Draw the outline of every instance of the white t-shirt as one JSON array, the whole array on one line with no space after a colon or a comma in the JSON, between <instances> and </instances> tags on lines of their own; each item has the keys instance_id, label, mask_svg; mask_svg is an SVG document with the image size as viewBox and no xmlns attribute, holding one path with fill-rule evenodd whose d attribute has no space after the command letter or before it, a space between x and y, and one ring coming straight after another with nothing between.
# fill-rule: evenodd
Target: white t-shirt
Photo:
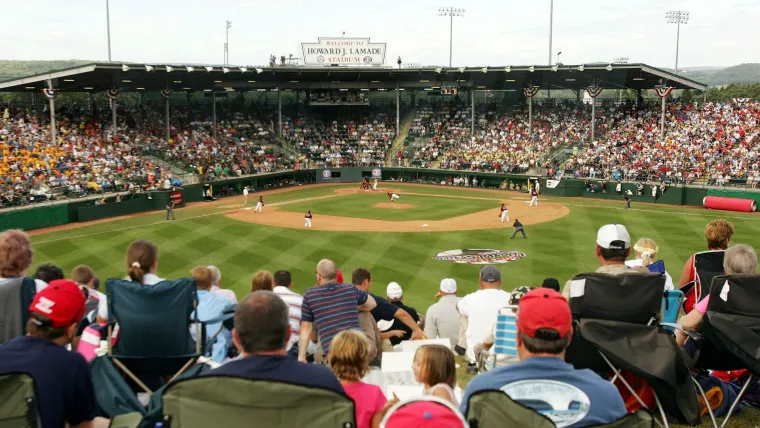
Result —
<instances>
[{"instance_id":1,"label":"white t-shirt","mask_svg":"<svg viewBox=\"0 0 760 428\"><path fill-rule=\"evenodd\" d=\"M468 355L475 345L482 342L489 334L493 325L496 321L499 309L509 305L511 294L500 289L481 289L462 298L457 306L461 315L468 317L468 326L466 335L468 350Z\"/></svg>"},{"instance_id":2,"label":"white t-shirt","mask_svg":"<svg viewBox=\"0 0 760 428\"><path fill-rule=\"evenodd\" d=\"M300 324L303 301L303 296L300 295L283 286L275 286L272 292L283 300L289 306L289 323L291 327L291 336L288 345L288 350L296 343L298 343L300 332Z\"/></svg>"},{"instance_id":3,"label":"white t-shirt","mask_svg":"<svg viewBox=\"0 0 760 428\"><path fill-rule=\"evenodd\" d=\"M249 194L249 190L246 188L244 188L243 193L243 194L247 196Z\"/></svg>"}]
</instances>

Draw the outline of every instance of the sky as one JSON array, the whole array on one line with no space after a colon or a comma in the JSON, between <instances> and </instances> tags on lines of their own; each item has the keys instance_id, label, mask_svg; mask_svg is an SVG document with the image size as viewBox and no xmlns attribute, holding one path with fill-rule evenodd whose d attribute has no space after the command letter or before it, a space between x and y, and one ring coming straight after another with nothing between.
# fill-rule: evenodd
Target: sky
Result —
<instances>
[{"instance_id":1,"label":"sky","mask_svg":"<svg viewBox=\"0 0 760 428\"><path fill-rule=\"evenodd\" d=\"M270 54L299 56L301 42L314 42L321 37L370 37L372 42L387 42L386 65L394 65L398 56L405 62L426 65L447 65L449 58L449 18L438 16L438 7L459 7L465 9L464 17L455 17L453 24L453 66L541 65L549 63L549 32L550 0L452 0L448 3L428 0L196 0L110 0L112 60L125 62L222 64L224 58L225 20L233 21L229 31L230 65L265 65ZM672 68L675 62L677 25L666 23L665 12L672 10L690 11L689 23L680 26L679 67L724 66L760 61L760 3L756 0L554 0L552 61L561 50L560 61L566 64L610 62L616 57L628 57L630 62ZM55 60L70 59L107 60L106 0L0 0L0 60Z\"/></svg>"}]
</instances>

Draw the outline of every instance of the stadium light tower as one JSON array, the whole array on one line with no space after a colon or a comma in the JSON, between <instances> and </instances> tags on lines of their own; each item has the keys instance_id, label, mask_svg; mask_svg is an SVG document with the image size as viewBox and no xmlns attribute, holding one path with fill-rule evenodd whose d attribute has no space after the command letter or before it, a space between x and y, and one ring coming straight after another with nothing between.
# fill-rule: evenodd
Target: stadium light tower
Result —
<instances>
[{"instance_id":1,"label":"stadium light tower","mask_svg":"<svg viewBox=\"0 0 760 428\"><path fill-rule=\"evenodd\" d=\"M108 61L111 62L111 53L110 22L110 11L109 0L106 0L107 23L107 34L108 56Z\"/></svg>"},{"instance_id":2,"label":"stadium light tower","mask_svg":"<svg viewBox=\"0 0 760 428\"><path fill-rule=\"evenodd\" d=\"M550 18L549 39L549 46L548 61L548 65L552 65L552 50L553 28L553 0L550 0Z\"/></svg>"},{"instance_id":3,"label":"stadium light tower","mask_svg":"<svg viewBox=\"0 0 760 428\"><path fill-rule=\"evenodd\" d=\"M687 24L689 17L689 11L682 11L670 11L666 13L666 23L673 23L677 24L677 40L676 49L675 70L676 74L678 71L678 59L679 53L680 31L680 23Z\"/></svg>"},{"instance_id":4,"label":"stadium light tower","mask_svg":"<svg viewBox=\"0 0 760 428\"><path fill-rule=\"evenodd\" d=\"M232 22L228 20L226 20L226 41L224 45L224 63L225 65L229 65L229 42L228 44L229 38L229 30L232 26Z\"/></svg>"},{"instance_id":5,"label":"stadium light tower","mask_svg":"<svg viewBox=\"0 0 760 428\"><path fill-rule=\"evenodd\" d=\"M439 16L446 16L450 17L450 44L449 67L453 66L452 65L453 47L453 17L464 17L465 9L459 8L449 7L445 8L441 7L443 8L439 8Z\"/></svg>"}]
</instances>

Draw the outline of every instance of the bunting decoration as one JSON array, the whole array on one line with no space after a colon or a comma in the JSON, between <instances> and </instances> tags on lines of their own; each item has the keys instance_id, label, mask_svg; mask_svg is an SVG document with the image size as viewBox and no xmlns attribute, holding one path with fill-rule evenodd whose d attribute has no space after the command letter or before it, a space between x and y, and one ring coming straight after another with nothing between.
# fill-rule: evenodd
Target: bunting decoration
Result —
<instances>
[{"instance_id":1,"label":"bunting decoration","mask_svg":"<svg viewBox=\"0 0 760 428\"><path fill-rule=\"evenodd\" d=\"M526 97L531 98L537 94L539 90L539 88L537 87L530 87L528 88L523 88L524 93Z\"/></svg>"},{"instance_id":2,"label":"bunting decoration","mask_svg":"<svg viewBox=\"0 0 760 428\"><path fill-rule=\"evenodd\" d=\"M172 91L171 89L164 89L160 91L161 96L166 100L167 100L171 97Z\"/></svg>"},{"instance_id":3,"label":"bunting decoration","mask_svg":"<svg viewBox=\"0 0 760 428\"><path fill-rule=\"evenodd\" d=\"M117 97L120 91L118 90L120 89L113 88L115 89L110 89L106 91L106 94L109 99L113 101L116 100Z\"/></svg>"},{"instance_id":4,"label":"bunting decoration","mask_svg":"<svg viewBox=\"0 0 760 428\"><path fill-rule=\"evenodd\" d=\"M654 89L656 93L660 98L664 98L670 95L675 88L673 87L659 87Z\"/></svg>"},{"instance_id":5,"label":"bunting decoration","mask_svg":"<svg viewBox=\"0 0 760 428\"><path fill-rule=\"evenodd\" d=\"M586 88L586 93L593 99L597 97L602 93L603 89L603 88L595 86L591 86Z\"/></svg>"},{"instance_id":6,"label":"bunting decoration","mask_svg":"<svg viewBox=\"0 0 760 428\"><path fill-rule=\"evenodd\" d=\"M738 105L741 106L743 106L750 102L753 99L751 98L733 98L732 101Z\"/></svg>"},{"instance_id":7,"label":"bunting decoration","mask_svg":"<svg viewBox=\"0 0 760 428\"><path fill-rule=\"evenodd\" d=\"M49 99L54 99L55 97L55 90L51 89L44 88L42 91L43 95Z\"/></svg>"}]
</instances>

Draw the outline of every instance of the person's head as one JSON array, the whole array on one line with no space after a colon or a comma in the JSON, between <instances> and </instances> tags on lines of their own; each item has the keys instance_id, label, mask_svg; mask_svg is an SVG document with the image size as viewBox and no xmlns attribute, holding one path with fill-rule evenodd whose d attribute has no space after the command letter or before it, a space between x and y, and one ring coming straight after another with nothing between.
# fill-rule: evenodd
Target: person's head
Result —
<instances>
[{"instance_id":1,"label":"person's head","mask_svg":"<svg viewBox=\"0 0 760 428\"><path fill-rule=\"evenodd\" d=\"M731 238L735 231L734 225L723 219L716 219L707 224L705 228L705 236L709 250L724 250L729 247Z\"/></svg>"},{"instance_id":2,"label":"person's head","mask_svg":"<svg viewBox=\"0 0 760 428\"><path fill-rule=\"evenodd\" d=\"M403 289L397 282L392 282L387 285L386 292L387 299L391 302L397 302L402 300L403 296Z\"/></svg>"},{"instance_id":3,"label":"person's head","mask_svg":"<svg viewBox=\"0 0 760 428\"><path fill-rule=\"evenodd\" d=\"M732 274L750 274L756 272L758 260L756 252L751 246L743 244L739 244L731 247L725 251L723 264L725 273L729 275Z\"/></svg>"},{"instance_id":4,"label":"person's head","mask_svg":"<svg viewBox=\"0 0 760 428\"><path fill-rule=\"evenodd\" d=\"M219 287L221 286L221 282L222 276L220 270L215 266L209 266L207 267L211 273L212 278L211 283L212 281L212 287L215 286Z\"/></svg>"},{"instance_id":5,"label":"person's head","mask_svg":"<svg viewBox=\"0 0 760 428\"><path fill-rule=\"evenodd\" d=\"M322 259L318 264L315 272L317 279L317 284L320 285L334 284L337 280L337 265L332 261L328 259Z\"/></svg>"},{"instance_id":6,"label":"person's head","mask_svg":"<svg viewBox=\"0 0 760 428\"><path fill-rule=\"evenodd\" d=\"M147 273L155 273L158 262L158 249L156 245L150 241L146 240L137 240L130 244L126 253L126 264L128 271L129 278L133 281L142 284Z\"/></svg>"},{"instance_id":7,"label":"person's head","mask_svg":"<svg viewBox=\"0 0 760 428\"><path fill-rule=\"evenodd\" d=\"M365 334L358 330L346 330L336 335L331 343L330 351L327 361L328 365L339 380L350 382L359 382L369 371L369 364L372 357L371 352L371 343Z\"/></svg>"},{"instance_id":8,"label":"person's head","mask_svg":"<svg viewBox=\"0 0 760 428\"><path fill-rule=\"evenodd\" d=\"M292 284L292 279L290 271L281 270L277 270L273 275L274 279L274 285L283 287L290 288Z\"/></svg>"},{"instance_id":9,"label":"person's head","mask_svg":"<svg viewBox=\"0 0 760 428\"><path fill-rule=\"evenodd\" d=\"M308 214L312 214L311 213L310 209L309 211L307 211Z\"/></svg>"},{"instance_id":10,"label":"person's head","mask_svg":"<svg viewBox=\"0 0 760 428\"><path fill-rule=\"evenodd\" d=\"M64 279L64 275L62 269L56 265L51 263L46 263L48 264L43 264L37 267L33 278L41 280L47 283L57 280Z\"/></svg>"},{"instance_id":11,"label":"person's head","mask_svg":"<svg viewBox=\"0 0 760 428\"><path fill-rule=\"evenodd\" d=\"M559 281L555 278L547 278L543 280L542 287L545 288L551 289L558 292L560 291L560 286Z\"/></svg>"},{"instance_id":12,"label":"person's head","mask_svg":"<svg viewBox=\"0 0 760 428\"><path fill-rule=\"evenodd\" d=\"M500 287L501 283L501 276L500 272L496 266L490 265L486 265L480 269L480 277L479 284L482 289L495 289Z\"/></svg>"},{"instance_id":13,"label":"person's head","mask_svg":"<svg viewBox=\"0 0 760 428\"><path fill-rule=\"evenodd\" d=\"M95 288L95 274L91 267L87 265L77 265L72 271L70 276L71 280L81 285L86 286L90 288Z\"/></svg>"},{"instance_id":14,"label":"person's head","mask_svg":"<svg viewBox=\"0 0 760 428\"><path fill-rule=\"evenodd\" d=\"M454 388L456 385L456 368L454 355L451 349L442 345L423 345L417 349L413 362L413 369L416 380L429 387L442 383L446 384Z\"/></svg>"},{"instance_id":15,"label":"person's head","mask_svg":"<svg viewBox=\"0 0 760 428\"><path fill-rule=\"evenodd\" d=\"M441 297L447 295L456 295L457 291L457 285L456 281L452 278L445 278L440 282L439 291L435 297Z\"/></svg>"},{"instance_id":16,"label":"person's head","mask_svg":"<svg viewBox=\"0 0 760 428\"><path fill-rule=\"evenodd\" d=\"M616 224L609 224L601 227L598 231L596 243L596 255L601 265L618 264L623 264L630 253L631 241L630 235L624 225Z\"/></svg>"},{"instance_id":17,"label":"person's head","mask_svg":"<svg viewBox=\"0 0 760 428\"><path fill-rule=\"evenodd\" d=\"M253 276L251 288L251 293L260 290L265 290L269 291L273 290L274 284L274 279L271 273L267 271L258 271Z\"/></svg>"},{"instance_id":18,"label":"person's head","mask_svg":"<svg viewBox=\"0 0 760 428\"><path fill-rule=\"evenodd\" d=\"M356 268L352 273L352 284L358 288L366 292L370 292L371 288L371 282L372 280L370 271L364 268Z\"/></svg>"},{"instance_id":19,"label":"person's head","mask_svg":"<svg viewBox=\"0 0 760 428\"><path fill-rule=\"evenodd\" d=\"M0 277L7 278L22 276L26 275L32 263L33 253L30 240L27 234L20 230L8 230L0 234Z\"/></svg>"},{"instance_id":20,"label":"person's head","mask_svg":"<svg viewBox=\"0 0 760 428\"><path fill-rule=\"evenodd\" d=\"M212 274L209 268L205 266L197 266L191 270L191 276L196 282L196 288L199 290L204 290L209 291L212 285Z\"/></svg>"},{"instance_id":21,"label":"person's head","mask_svg":"<svg viewBox=\"0 0 760 428\"><path fill-rule=\"evenodd\" d=\"M54 280L45 288L36 294L29 308L29 318L26 325L27 335L49 340L63 346L71 342L77 331L79 324L85 313L86 309L85 304L86 300L82 290L76 282L68 280Z\"/></svg>"},{"instance_id":22,"label":"person's head","mask_svg":"<svg viewBox=\"0 0 760 428\"><path fill-rule=\"evenodd\" d=\"M633 247L637 259L641 259L644 267L651 265L656 259L657 253L659 252L659 248L657 244L653 239L649 238L640 238Z\"/></svg>"},{"instance_id":23,"label":"person's head","mask_svg":"<svg viewBox=\"0 0 760 428\"><path fill-rule=\"evenodd\" d=\"M233 341L238 350L246 356L254 354L278 354L285 355L287 342L291 334L289 322L289 310L287 304L271 291L259 290L248 295L239 302L236 309L234 319Z\"/></svg>"},{"instance_id":24,"label":"person's head","mask_svg":"<svg viewBox=\"0 0 760 428\"><path fill-rule=\"evenodd\" d=\"M545 288L540 288L531 291L523 296L520 300L518 309L517 326L518 333L517 338L518 354L521 360L536 356L555 356L563 358L572 336L572 317L568 302L559 292Z\"/></svg>"}]
</instances>

